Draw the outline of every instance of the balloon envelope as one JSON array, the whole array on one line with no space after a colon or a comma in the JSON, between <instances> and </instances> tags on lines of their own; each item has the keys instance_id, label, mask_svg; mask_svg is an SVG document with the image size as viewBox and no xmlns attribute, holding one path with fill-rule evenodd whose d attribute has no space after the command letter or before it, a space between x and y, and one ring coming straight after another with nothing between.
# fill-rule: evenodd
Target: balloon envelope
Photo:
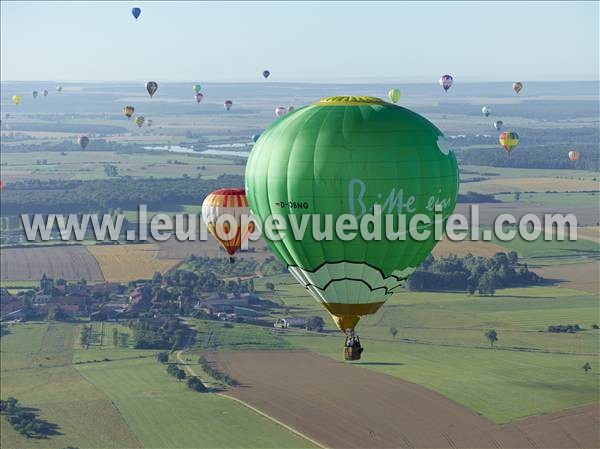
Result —
<instances>
[{"instance_id":1,"label":"balloon envelope","mask_svg":"<svg viewBox=\"0 0 600 449\"><path fill-rule=\"evenodd\" d=\"M85 150L89 143L89 139L90 140L87 136L80 136L78 140L79 144L83 150Z\"/></svg>"},{"instance_id":2,"label":"balloon envelope","mask_svg":"<svg viewBox=\"0 0 600 449\"><path fill-rule=\"evenodd\" d=\"M450 74L445 74L439 79L439 83L443 88L446 91L452 87L453 83L453 78Z\"/></svg>"},{"instance_id":3,"label":"balloon envelope","mask_svg":"<svg viewBox=\"0 0 600 449\"><path fill-rule=\"evenodd\" d=\"M574 150L570 151L569 150L568 156L571 161L576 161L579 159L580 155L580 154L578 151Z\"/></svg>"},{"instance_id":4,"label":"balloon envelope","mask_svg":"<svg viewBox=\"0 0 600 449\"><path fill-rule=\"evenodd\" d=\"M500 144L509 155L509 157L513 149L518 145L519 141L519 137L517 133L509 131L505 131L500 134L499 139Z\"/></svg>"},{"instance_id":5,"label":"balloon envelope","mask_svg":"<svg viewBox=\"0 0 600 449\"><path fill-rule=\"evenodd\" d=\"M287 113L287 109L284 107L280 107L282 106L275 108L275 115L278 117L280 117L286 114Z\"/></svg>"},{"instance_id":6,"label":"balloon envelope","mask_svg":"<svg viewBox=\"0 0 600 449\"><path fill-rule=\"evenodd\" d=\"M38 96L38 91L33 91L32 94L32 95L35 100Z\"/></svg>"},{"instance_id":7,"label":"balloon envelope","mask_svg":"<svg viewBox=\"0 0 600 449\"><path fill-rule=\"evenodd\" d=\"M195 93L199 93L201 91L202 87L200 84L194 84L193 87L193 89Z\"/></svg>"},{"instance_id":8,"label":"balloon envelope","mask_svg":"<svg viewBox=\"0 0 600 449\"><path fill-rule=\"evenodd\" d=\"M260 134L256 134L252 136L252 138L253 142L257 142L260 137Z\"/></svg>"},{"instance_id":9,"label":"balloon envelope","mask_svg":"<svg viewBox=\"0 0 600 449\"><path fill-rule=\"evenodd\" d=\"M139 7L136 7L132 8L131 12L134 18L137 20L141 13L141 9Z\"/></svg>"},{"instance_id":10,"label":"balloon envelope","mask_svg":"<svg viewBox=\"0 0 600 449\"><path fill-rule=\"evenodd\" d=\"M45 98L48 94L50 92L46 89L44 89L42 93Z\"/></svg>"},{"instance_id":11,"label":"balloon envelope","mask_svg":"<svg viewBox=\"0 0 600 449\"><path fill-rule=\"evenodd\" d=\"M517 94L522 90L523 86L524 85L520 82L517 82L513 83L513 89Z\"/></svg>"},{"instance_id":12,"label":"balloon envelope","mask_svg":"<svg viewBox=\"0 0 600 449\"><path fill-rule=\"evenodd\" d=\"M426 214L433 221L435 205L440 203L444 222L455 208L459 179L456 158L442 132L425 118L411 111L372 97L328 97L272 123L252 149L246 168L246 191L251 210L263 221L273 214L280 214L288 230L297 228L304 215L321 214L321 230L323 226L322 214L331 214L334 224L340 216L354 216L357 220L381 204L398 230L398 213L406 214L407 224L415 214ZM375 313L420 265L436 244L433 233L420 242L407 236L405 241L386 239L383 228L383 238L374 240L359 236L348 241L333 231L331 239L316 239L309 224L305 233L298 240L290 230L279 240L266 239L276 255L285 263L292 274L331 315L340 330L353 330L361 316Z\"/></svg>"},{"instance_id":13,"label":"balloon envelope","mask_svg":"<svg viewBox=\"0 0 600 449\"><path fill-rule=\"evenodd\" d=\"M491 113L491 109L489 107L485 106L482 109L482 114L486 117L488 117Z\"/></svg>"},{"instance_id":14,"label":"balloon envelope","mask_svg":"<svg viewBox=\"0 0 600 449\"><path fill-rule=\"evenodd\" d=\"M393 103L397 103L399 101L401 94L400 90L395 88L391 89L390 89L388 93L388 96Z\"/></svg>"},{"instance_id":15,"label":"balloon envelope","mask_svg":"<svg viewBox=\"0 0 600 449\"><path fill-rule=\"evenodd\" d=\"M205 199L202 205L202 218L208 229L218 243L227 251L229 255L234 255L255 229L255 222L249 222L246 226L242 226L242 215L249 216L249 212L248 203L244 189L236 188L226 188L217 190L209 194ZM233 222L228 221L223 219L219 221L219 217L229 215Z\"/></svg>"},{"instance_id":16,"label":"balloon envelope","mask_svg":"<svg viewBox=\"0 0 600 449\"><path fill-rule=\"evenodd\" d=\"M158 84L154 81L148 81L145 86L147 91L152 99L153 96L156 92L158 88Z\"/></svg>"},{"instance_id":17,"label":"balloon envelope","mask_svg":"<svg viewBox=\"0 0 600 449\"><path fill-rule=\"evenodd\" d=\"M142 127L145 121L145 118L142 116L137 116L135 120L136 125L140 128Z\"/></svg>"},{"instance_id":18,"label":"balloon envelope","mask_svg":"<svg viewBox=\"0 0 600 449\"><path fill-rule=\"evenodd\" d=\"M226 100L224 103L224 106L227 111L229 111L231 108L233 104L234 103L230 100Z\"/></svg>"},{"instance_id":19,"label":"balloon envelope","mask_svg":"<svg viewBox=\"0 0 600 449\"><path fill-rule=\"evenodd\" d=\"M198 92L195 94L195 98L198 104L199 103L202 101L204 95L200 92Z\"/></svg>"},{"instance_id":20,"label":"balloon envelope","mask_svg":"<svg viewBox=\"0 0 600 449\"><path fill-rule=\"evenodd\" d=\"M132 106L128 105L129 106L124 106L122 110L124 115L128 117L130 119L136 109Z\"/></svg>"},{"instance_id":21,"label":"balloon envelope","mask_svg":"<svg viewBox=\"0 0 600 449\"><path fill-rule=\"evenodd\" d=\"M500 131L503 125L503 122L501 121L495 121L494 124L495 129L499 131Z\"/></svg>"},{"instance_id":22,"label":"balloon envelope","mask_svg":"<svg viewBox=\"0 0 600 449\"><path fill-rule=\"evenodd\" d=\"M262 73L263 76L266 80L270 75L270 71L268 70L264 70Z\"/></svg>"},{"instance_id":23,"label":"balloon envelope","mask_svg":"<svg viewBox=\"0 0 600 449\"><path fill-rule=\"evenodd\" d=\"M56 88L56 89L58 92L62 92L63 88L61 85L58 85Z\"/></svg>"},{"instance_id":24,"label":"balloon envelope","mask_svg":"<svg viewBox=\"0 0 600 449\"><path fill-rule=\"evenodd\" d=\"M18 106L21 102L22 101L22 97L19 95L13 95L12 98L13 103Z\"/></svg>"}]
</instances>

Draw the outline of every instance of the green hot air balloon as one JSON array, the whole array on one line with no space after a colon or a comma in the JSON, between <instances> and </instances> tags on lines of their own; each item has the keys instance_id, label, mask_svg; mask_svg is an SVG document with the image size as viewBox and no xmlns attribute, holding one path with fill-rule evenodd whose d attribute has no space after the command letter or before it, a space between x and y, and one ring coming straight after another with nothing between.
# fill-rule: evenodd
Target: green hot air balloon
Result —
<instances>
[{"instance_id":1,"label":"green hot air balloon","mask_svg":"<svg viewBox=\"0 0 600 449\"><path fill-rule=\"evenodd\" d=\"M399 100L401 96L401 93L399 89L394 88L389 90L388 95L390 99L393 103L397 103Z\"/></svg>"},{"instance_id":2,"label":"green hot air balloon","mask_svg":"<svg viewBox=\"0 0 600 449\"><path fill-rule=\"evenodd\" d=\"M312 296L328 310L337 326L348 335L345 347L345 359L358 359L362 350L354 329L361 316L375 313L420 265L436 244L433 228L436 205L440 205L443 224L454 209L459 185L458 167L455 156L442 132L425 118L409 110L373 97L330 97L279 118L263 133L251 152L246 169L246 192L251 210L263 224L269 215L282 214L287 231L281 240L267 238L268 243L296 279L306 287ZM381 240L372 240L370 236L356 231L356 237L349 240L335 231L335 224L340 216L360 219L370 215L381 206ZM326 224L325 214L331 214L334 226L332 239L320 239L312 231L312 219L302 237L297 240L293 232L292 216L298 226L304 214L319 214L321 230ZM397 232L400 221L398 214L405 215L408 231L412 216L423 213L430 218L432 224L412 224L420 231L431 229L431 235L425 239L414 238L407 232L386 238L386 219L390 218Z\"/></svg>"},{"instance_id":3,"label":"green hot air balloon","mask_svg":"<svg viewBox=\"0 0 600 449\"><path fill-rule=\"evenodd\" d=\"M193 89L196 94L200 93L200 92L202 88L203 87L199 84L194 84L193 87Z\"/></svg>"}]
</instances>

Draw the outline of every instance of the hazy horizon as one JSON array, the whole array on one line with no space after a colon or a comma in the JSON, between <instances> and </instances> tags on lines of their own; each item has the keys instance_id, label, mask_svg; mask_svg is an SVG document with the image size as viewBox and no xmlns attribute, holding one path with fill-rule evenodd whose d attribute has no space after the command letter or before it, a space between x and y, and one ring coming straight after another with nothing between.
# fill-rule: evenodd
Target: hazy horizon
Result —
<instances>
[{"instance_id":1,"label":"hazy horizon","mask_svg":"<svg viewBox=\"0 0 600 449\"><path fill-rule=\"evenodd\" d=\"M464 2L446 3L348 2L306 3L236 2L233 9L231 3L205 2L3 2L1 6L1 80L76 82L140 82L152 79L161 82L260 82L265 68L271 71L270 82L347 83L387 82L424 83L435 82L444 73L451 73L457 82L514 81L597 81L599 77L599 2ZM132 6L141 6L142 12L137 22L131 15Z\"/></svg>"}]
</instances>

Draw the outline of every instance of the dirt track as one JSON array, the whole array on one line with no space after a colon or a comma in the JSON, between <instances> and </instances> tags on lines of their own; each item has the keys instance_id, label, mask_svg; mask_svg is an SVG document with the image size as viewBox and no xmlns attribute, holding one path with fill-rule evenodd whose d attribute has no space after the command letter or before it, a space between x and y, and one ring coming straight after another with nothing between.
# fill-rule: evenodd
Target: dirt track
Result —
<instances>
[{"instance_id":1,"label":"dirt track","mask_svg":"<svg viewBox=\"0 0 600 449\"><path fill-rule=\"evenodd\" d=\"M241 387L232 389L226 393L245 402L330 448L561 448L598 447L598 405L584 407L501 426L495 424L434 392L412 383L340 362L305 351L210 352L206 357L214 362L223 370L242 383Z\"/></svg>"}]
</instances>

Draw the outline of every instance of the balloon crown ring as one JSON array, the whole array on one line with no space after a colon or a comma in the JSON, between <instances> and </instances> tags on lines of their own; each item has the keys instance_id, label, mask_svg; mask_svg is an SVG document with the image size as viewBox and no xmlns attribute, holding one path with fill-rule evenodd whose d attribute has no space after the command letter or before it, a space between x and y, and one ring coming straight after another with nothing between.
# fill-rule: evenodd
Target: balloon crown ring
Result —
<instances>
[{"instance_id":1,"label":"balloon crown ring","mask_svg":"<svg viewBox=\"0 0 600 449\"><path fill-rule=\"evenodd\" d=\"M331 97L324 98L315 103L318 105L359 105L380 104L378 105L388 104L387 102L379 98L370 96L333 96Z\"/></svg>"}]
</instances>

